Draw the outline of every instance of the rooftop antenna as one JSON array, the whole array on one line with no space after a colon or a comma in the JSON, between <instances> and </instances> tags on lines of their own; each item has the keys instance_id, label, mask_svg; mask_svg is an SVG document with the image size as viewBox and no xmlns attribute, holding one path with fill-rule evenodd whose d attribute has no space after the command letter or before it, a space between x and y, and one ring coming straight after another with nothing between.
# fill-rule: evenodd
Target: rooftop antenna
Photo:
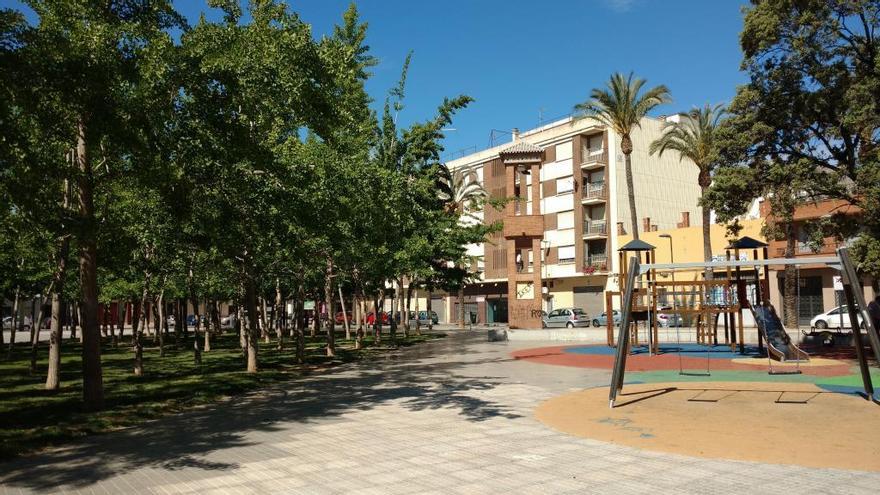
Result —
<instances>
[{"instance_id":1,"label":"rooftop antenna","mask_svg":"<svg viewBox=\"0 0 880 495\"><path fill-rule=\"evenodd\" d=\"M543 118L545 108L543 107L539 107L538 112L538 127L542 127L544 120L544 116Z\"/></svg>"}]
</instances>

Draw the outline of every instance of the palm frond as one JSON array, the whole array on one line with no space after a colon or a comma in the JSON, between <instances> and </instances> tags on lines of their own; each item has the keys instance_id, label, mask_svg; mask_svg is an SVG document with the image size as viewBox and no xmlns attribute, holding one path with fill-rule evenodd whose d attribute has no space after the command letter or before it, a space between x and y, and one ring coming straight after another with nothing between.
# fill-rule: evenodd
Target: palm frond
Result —
<instances>
[{"instance_id":1,"label":"palm frond","mask_svg":"<svg viewBox=\"0 0 880 495\"><path fill-rule=\"evenodd\" d=\"M649 148L650 153L662 156L664 152L671 150L679 153L681 159L687 158L691 160L702 170L711 171L717 160L717 153L716 132L726 114L723 104L713 105L708 104L700 108L695 108L686 113L681 113L678 121L668 121L664 123L662 136L652 142Z\"/></svg>"},{"instance_id":2,"label":"palm frond","mask_svg":"<svg viewBox=\"0 0 880 495\"><path fill-rule=\"evenodd\" d=\"M605 88L596 88L591 91L589 100L575 105L574 110L582 118L592 118L621 135L628 135L634 127L639 127L641 119L658 106L671 101L670 93L667 87L663 85L654 87L642 92L647 80L635 77L631 71L628 75L617 73L612 74Z\"/></svg>"}]
</instances>

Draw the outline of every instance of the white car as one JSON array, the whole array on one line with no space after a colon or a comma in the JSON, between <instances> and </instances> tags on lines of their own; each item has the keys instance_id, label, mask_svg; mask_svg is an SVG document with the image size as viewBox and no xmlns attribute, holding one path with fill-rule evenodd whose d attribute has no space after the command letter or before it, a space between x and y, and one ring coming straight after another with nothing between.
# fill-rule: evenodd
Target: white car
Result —
<instances>
[{"instance_id":1,"label":"white car","mask_svg":"<svg viewBox=\"0 0 880 495\"><path fill-rule=\"evenodd\" d=\"M850 319L847 306L843 305L826 312L818 315L813 318L810 323L811 328L822 330L830 328L835 329L851 329ZM861 328L866 328L860 314L858 318Z\"/></svg>"},{"instance_id":2,"label":"white car","mask_svg":"<svg viewBox=\"0 0 880 495\"><path fill-rule=\"evenodd\" d=\"M236 321L237 319L235 314L231 314L220 318L220 323L221 329L234 329L236 325Z\"/></svg>"},{"instance_id":3,"label":"white car","mask_svg":"<svg viewBox=\"0 0 880 495\"><path fill-rule=\"evenodd\" d=\"M32 322L30 316L24 316L23 319L18 322L20 326L19 330L30 331ZM7 330L12 328L13 324L13 320L12 316L8 316L3 318L2 323L2 328Z\"/></svg>"}]
</instances>

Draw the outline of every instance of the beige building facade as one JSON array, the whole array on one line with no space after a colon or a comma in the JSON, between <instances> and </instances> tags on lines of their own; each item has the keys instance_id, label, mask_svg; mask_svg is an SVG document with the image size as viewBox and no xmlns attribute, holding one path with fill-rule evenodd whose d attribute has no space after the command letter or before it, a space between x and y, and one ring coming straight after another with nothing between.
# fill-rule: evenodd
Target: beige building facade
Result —
<instances>
[{"instance_id":1,"label":"beige building facade","mask_svg":"<svg viewBox=\"0 0 880 495\"><path fill-rule=\"evenodd\" d=\"M562 307L581 307L592 316L604 312L604 291L617 289L618 262L616 254L622 236L631 234L624 156L620 150L620 137L595 120L567 118L523 133L514 132L511 142L447 162L450 169L471 172L493 199L509 198L515 205L516 211L528 215L540 214L543 218L543 231L535 239L537 249L521 249L522 271L540 270L542 308L546 311ZM661 136L665 119L648 117L631 134L633 143L632 166L639 232L647 232L700 225L698 168L672 151L660 157L648 153L650 143ZM511 273L509 233L500 232L483 244L469 246L468 250L482 276L480 281L468 287L461 303L455 295L448 295L443 305L448 321L455 321L459 305L463 303L468 314L480 323L508 323L512 282L523 277L521 273ZM512 187L507 181L505 155L524 146L539 151L540 166L535 174L524 170L518 174ZM505 219L506 212L488 207L476 214L478 221L489 223Z\"/></svg>"}]
</instances>

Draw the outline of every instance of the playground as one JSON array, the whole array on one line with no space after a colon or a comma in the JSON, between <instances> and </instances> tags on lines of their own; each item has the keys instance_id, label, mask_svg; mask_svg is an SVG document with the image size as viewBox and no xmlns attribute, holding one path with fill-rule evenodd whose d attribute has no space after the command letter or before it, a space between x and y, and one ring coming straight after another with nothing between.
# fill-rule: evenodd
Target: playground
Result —
<instances>
[{"instance_id":1,"label":"playground","mask_svg":"<svg viewBox=\"0 0 880 495\"><path fill-rule=\"evenodd\" d=\"M618 329L609 328L606 345L572 345L522 349L512 353L514 359L545 365L610 370L610 385L571 392L547 400L536 409L537 420L567 434L653 451L712 458L880 472L880 407L872 385L880 378L880 339L865 313L865 296L848 281L858 280L845 247L834 257L772 261L758 255L760 246L751 246L753 258L728 257L728 261L678 265L653 263L647 248L631 256L618 293L607 293L608 302L619 296L623 315ZM785 327L767 297L767 279L770 264L823 264L840 269L851 321L869 320L862 330L854 329L848 345L833 345ZM676 330L661 336L654 315L664 312L694 321L694 331ZM744 315L749 315L757 330L757 342L746 342L743 336ZM700 278L713 269L715 277Z\"/></svg>"}]
</instances>

